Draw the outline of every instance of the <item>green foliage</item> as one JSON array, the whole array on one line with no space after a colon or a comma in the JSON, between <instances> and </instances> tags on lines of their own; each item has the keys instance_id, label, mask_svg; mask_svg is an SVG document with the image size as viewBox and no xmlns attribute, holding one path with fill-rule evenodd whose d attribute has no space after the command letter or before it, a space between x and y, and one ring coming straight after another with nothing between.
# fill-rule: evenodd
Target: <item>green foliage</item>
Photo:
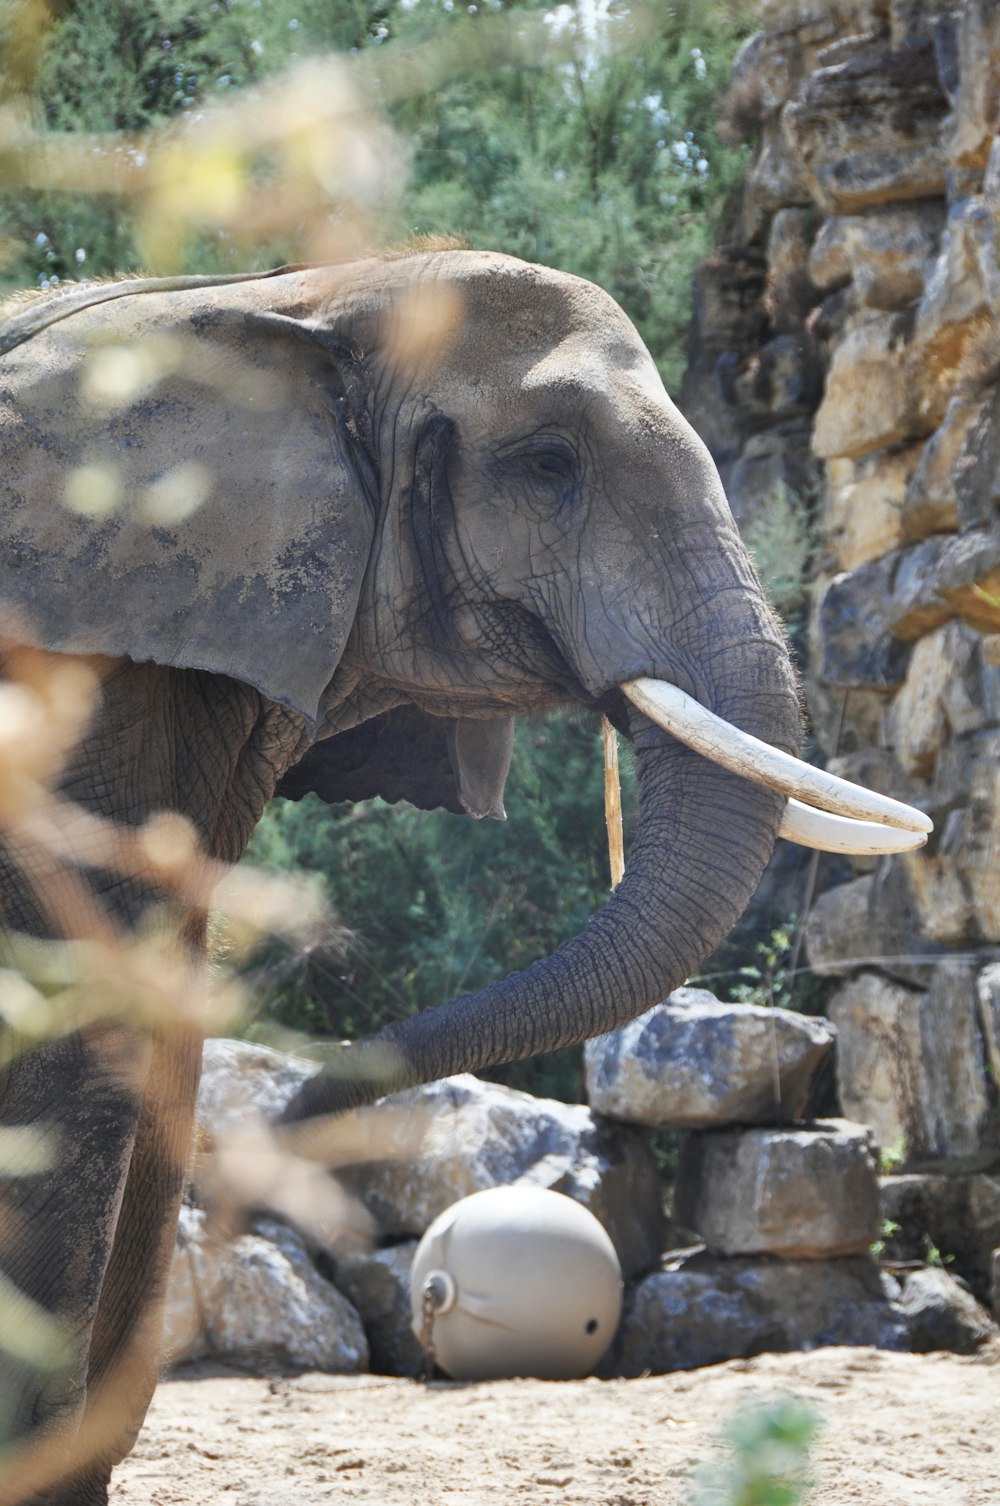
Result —
<instances>
[{"instance_id":1,"label":"green foliage","mask_svg":"<svg viewBox=\"0 0 1000 1506\"><path fill-rule=\"evenodd\" d=\"M611 291L635 321L673 390L683 369L691 269L710 244L723 202L744 168L744 151L724 145L714 133L716 106L736 45L753 25L750 4L643 6L612 0L602 21L588 22L591 11L568 6L549 12L550 44L534 67L456 68L444 84L416 69L393 109L396 124L412 153L411 180L398 221L386 227L386 238L447 233L586 276ZM444 0L154 0L75 0L55 23L34 87L35 109L53 131L137 132L170 117L196 121L204 107L305 55L330 49L390 57L447 41L470 51L487 12L549 11L535 2L455 5ZM22 190L0 201L0 230L7 242L10 285L134 270L139 264L131 215L118 203ZM190 271L226 270L247 259L218 234L204 237L188 259Z\"/></svg>"},{"instance_id":2,"label":"green foliage","mask_svg":"<svg viewBox=\"0 0 1000 1506\"><path fill-rule=\"evenodd\" d=\"M887 1244L900 1229L899 1223L889 1218L883 1218L880 1228L880 1237L870 1247L871 1254L877 1261L885 1255Z\"/></svg>"},{"instance_id":3,"label":"green foliage","mask_svg":"<svg viewBox=\"0 0 1000 1506\"><path fill-rule=\"evenodd\" d=\"M808 499L800 497L783 482L761 503L742 530L744 541L753 556L772 603L786 620L795 619L804 609L809 581L809 566L816 544L810 524Z\"/></svg>"},{"instance_id":4,"label":"green foliage","mask_svg":"<svg viewBox=\"0 0 1000 1506\"><path fill-rule=\"evenodd\" d=\"M820 1428L819 1418L813 1409L795 1398L786 1398L762 1407L751 1408L737 1414L725 1428L725 1437L733 1455L730 1463L700 1465L693 1481L692 1506L796 1506L805 1499L808 1483L809 1452Z\"/></svg>"},{"instance_id":5,"label":"green foliage","mask_svg":"<svg viewBox=\"0 0 1000 1506\"><path fill-rule=\"evenodd\" d=\"M819 1014L832 985L829 981L817 978L808 968L792 968L799 918L794 914L778 919L752 907L722 946L705 962L703 970L691 981L697 986L707 987L729 1001L769 1007L788 1007L807 1014Z\"/></svg>"},{"instance_id":6,"label":"green foliage","mask_svg":"<svg viewBox=\"0 0 1000 1506\"><path fill-rule=\"evenodd\" d=\"M605 287L630 314L656 358L669 388L677 389L683 368L691 270L710 244L723 202L745 166L744 152L724 145L714 134L715 109L737 42L747 31L747 16L724 6L716 9L710 26L705 7L640 8L612 4L604 30L589 34L579 11L553 32L553 53L534 70L502 69L405 102L398 119L414 149L413 179L404 204L407 230L418 233L457 232L475 246L490 246L587 277ZM444 25L441 5L424 0L411 11L409 26ZM470 23L455 10L449 25Z\"/></svg>"}]
</instances>

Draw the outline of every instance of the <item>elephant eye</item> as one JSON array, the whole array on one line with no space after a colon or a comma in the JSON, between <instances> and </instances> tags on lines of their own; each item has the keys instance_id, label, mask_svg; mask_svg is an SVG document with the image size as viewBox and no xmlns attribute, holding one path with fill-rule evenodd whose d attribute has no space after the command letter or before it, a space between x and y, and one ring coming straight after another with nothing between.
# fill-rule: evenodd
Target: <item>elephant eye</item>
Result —
<instances>
[{"instance_id":1,"label":"elephant eye","mask_svg":"<svg viewBox=\"0 0 1000 1506\"><path fill-rule=\"evenodd\" d=\"M563 511L575 498L580 481L580 467L577 452L573 445L557 433L541 431L513 441L499 449L495 456L491 469L501 491L522 507L549 516Z\"/></svg>"},{"instance_id":2,"label":"elephant eye","mask_svg":"<svg viewBox=\"0 0 1000 1506\"><path fill-rule=\"evenodd\" d=\"M529 467L535 475L546 481L567 481L573 479L575 468L574 458L571 453L558 449L552 448L529 454L527 458Z\"/></svg>"},{"instance_id":3,"label":"elephant eye","mask_svg":"<svg viewBox=\"0 0 1000 1506\"><path fill-rule=\"evenodd\" d=\"M572 447L558 436L538 435L513 447L504 458L505 465L512 467L523 481L534 488L543 487L550 491L557 490L562 494L576 483L578 474L577 457Z\"/></svg>"}]
</instances>

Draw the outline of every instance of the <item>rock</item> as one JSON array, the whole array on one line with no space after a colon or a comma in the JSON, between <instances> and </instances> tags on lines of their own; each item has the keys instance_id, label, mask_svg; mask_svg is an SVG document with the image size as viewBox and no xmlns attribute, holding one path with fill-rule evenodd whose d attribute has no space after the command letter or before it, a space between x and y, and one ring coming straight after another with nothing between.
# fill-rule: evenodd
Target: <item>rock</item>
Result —
<instances>
[{"instance_id":1,"label":"rock","mask_svg":"<svg viewBox=\"0 0 1000 1506\"><path fill-rule=\"evenodd\" d=\"M933 39L935 26L941 7L936 0L890 0L889 8L890 36L891 45L894 50L923 44Z\"/></svg>"},{"instance_id":2,"label":"rock","mask_svg":"<svg viewBox=\"0 0 1000 1506\"><path fill-rule=\"evenodd\" d=\"M743 425L755 427L800 421L812 412L819 400L822 389L822 370L815 342L810 335L800 330L797 334L782 334L760 346L751 359L741 362L736 358L720 358L716 371L722 397L736 409Z\"/></svg>"},{"instance_id":3,"label":"rock","mask_svg":"<svg viewBox=\"0 0 1000 1506\"><path fill-rule=\"evenodd\" d=\"M873 938L870 910L873 881L871 876L866 875L829 889L816 899L807 919L804 932L804 945L811 968L820 977L838 976L864 966L878 950Z\"/></svg>"},{"instance_id":4,"label":"rock","mask_svg":"<svg viewBox=\"0 0 1000 1506\"><path fill-rule=\"evenodd\" d=\"M934 1156L961 1156L973 1153L990 1143L996 1145L996 1124L979 1021L974 964L962 956L937 963L925 1003L918 1014L927 1081L927 1094L924 1111L927 1151Z\"/></svg>"},{"instance_id":5,"label":"rock","mask_svg":"<svg viewBox=\"0 0 1000 1506\"><path fill-rule=\"evenodd\" d=\"M833 577L823 589L816 609L815 636L818 658L817 673L822 683L844 687L895 688L903 680L908 655L901 645L916 640L957 615L978 631L992 631L1000 622L1000 524L955 536L937 535Z\"/></svg>"},{"instance_id":6,"label":"rock","mask_svg":"<svg viewBox=\"0 0 1000 1506\"><path fill-rule=\"evenodd\" d=\"M946 540L940 552L938 591L953 613L981 632L995 632L1000 626L1000 521L987 528L978 528ZM897 626L893 630L899 637L901 628Z\"/></svg>"},{"instance_id":7,"label":"rock","mask_svg":"<svg viewBox=\"0 0 1000 1506\"><path fill-rule=\"evenodd\" d=\"M206 1070L199 1099L198 1122L220 1148L196 1173L203 1182L214 1170L213 1207L227 1193L238 1204L275 1209L338 1254L367 1240L398 1240L421 1235L437 1214L470 1192L523 1179L566 1193L589 1208L608 1230L626 1275L649 1264L662 1249L663 1219L656 1162L642 1134L595 1120L588 1109L537 1098L467 1076L445 1079L322 1123L310 1139L310 1155L322 1158L321 1164L288 1162L253 1125L263 1102L270 1117L277 1114L302 1080L319 1066L243 1042L206 1042ZM325 1165L339 1168L336 1184L324 1171ZM230 1142L234 1124L241 1133Z\"/></svg>"},{"instance_id":8,"label":"rock","mask_svg":"<svg viewBox=\"0 0 1000 1506\"><path fill-rule=\"evenodd\" d=\"M899 641L912 642L947 621L955 613L940 590L942 564L951 541L946 535L929 537L920 543L898 551L884 560L888 575L889 587L885 605L885 620L888 631Z\"/></svg>"},{"instance_id":9,"label":"rock","mask_svg":"<svg viewBox=\"0 0 1000 1506\"><path fill-rule=\"evenodd\" d=\"M784 113L787 138L800 163L813 199L826 214L852 214L869 207L901 200L918 200L942 194L945 182L945 162L940 141L940 123L948 105L939 83L930 46L893 52L878 40L859 38L846 59L814 72Z\"/></svg>"},{"instance_id":10,"label":"rock","mask_svg":"<svg viewBox=\"0 0 1000 1506\"><path fill-rule=\"evenodd\" d=\"M825 538L834 552L839 569L848 571L898 548L903 542L903 506L910 477L921 455L921 446L912 445L896 451L868 455L859 460L831 459L826 466L827 485L821 503L821 524Z\"/></svg>"},{"instance_id":11,"label":"rock","mask_svg":"<svg viewBox=\"0 0 1000 1506\"><path fill-rule=\"evenodd\" d=\"M724 476L726 492L734 517L741 528L752 524L758 515L785 489L797 498L807 498L815 491L818 468L811 452L808 427L784 424L751 437Z\"/></svg>"},{"instance_id":12,"label":"rock","mask_svg":"<svg viewBox=\"0 0 1000 1506\"><path fill-rule=\"evenodd\" d=\"M926 936L968 946L1000 940L1000 898L997 863L1000 846L1000 817L997 810L1000 732L994 727L944 744L939 754L929 798L924 801L938 828L926 848L897 860L897 868L907 876L918 924Z\"/></svg>"},{"instance_id":13,"label":"rock","mask_svg":"<svg viewBox=\"0 0 1000 1506\"><path fill-rule=\"evenodd\" d=\"M952 622L921 638L914 647L905 682L895 698L887 720L887 740L904 770L925 780L933 777L939 752L945 742L986 726L988 697L1000 704L1000 676L983 664L980 636L960 623ZM984 679L997 682L994 688L984 694Z\"/></svg>"},{"instance_id":14,"label":"rock","mask_svg":"<svg viewBox=\"0 0 1000 1506\"><path fill-rule=\"evenodd\" d=\"M1000 732L991 731L978 739L978 746L993 756L976 758L971 767L972 776L969 807L964 828L965 844L961 854L961 866L970 886L976 919L984 939L993 942L1000 941L1000 761Z\"/></svg>"},{"instance_id":15,"label":"rock","mask_svg":"<svg viewBox=\"0 0 1000 1506\"><path fill-rule=\"evenodd\" d=\"M195 1119L202 1130L212 1136L243 1127L252 1117L273 1123L300 1086L318 1072L319 1063L284 1054L262 1045L244 1041L212 1038L205 1041Z\"/></svg>"},{"instance_id":16,"label":"rock","mask_svg":"<svg viewBox=\"0 0 1000 1506\"><path fill-rule=\"evenodd\" d=\"M910 642L953 616L959 616L979 632L991 632L1000 622L1000 522L989 528L980 528L957 536L937 535L885 559L891 589L884 612L889 631L899 640Z\"/></svg>"},{"instance_id":17,"label":"rock","mask_svg":"<svg viewBox=\"0 0 1000 1506\"><path fill-rule=\"evenodd\" d=\"M994 385L979 402L964 405L966 419L954 467L953 480L957 526L963 529L988 525L996 519L1000 496L1000 387ZM951 415L955 400L947 411Z\"/></svg>"},{"instance_id":18,"label":"rock","mask_svg":"<svg viewBox=\"0 0 1000 1506\"><path fill-rule=\"evenodd\" d=\"M958 90L947 139L947 153L954 163L972 167L985 167L992 141L1000 127L1000 16L992 0L965 0L958 13L957 39Z\"/></svg>"},{"instance_id":19,"label":"rock","mask_svg":"<svg viewBox=\"0 0 1000 1506\"><path fill-rule=\"evenodd\" d=\"M921 1133L921 1102L926 1089L918 1032L913 1027L922 996L877 972L864 972L837 991L827 1003L827 1014L838 1030L838 1087L843 1113L870 1126L882 1150L902 1158Z\"/></svg>"},{"instance_id":20,"label":"rock","mask_svg":"<svg viewBox=\"0 0 1000 1506\"><path fill-rule=\"evenodd\" d=\"M742 141L751 135L757 135L764 122L779 111L798 89L803 72L803 58L793 39L760 30L743 42L733 61L730 78L720 111L722 125L729 139Z\"/></svg>"},{"instance_id":21,"label":"rock","mask_svg":"<svg viewBox=\"0 0 1000 1506\"><path fill-rule=\"evenodd\" d=\"M423 1351L410 1326L411 1315L409 1285L410 1271L417 1242L412 1240L385 1249L352 1253L337 1259L335 1269L336 1283L358 1312L364 1325L370 1352L370 1367L373 1372L401 1376L418 1377L423 1369Z\"/></svg>"},{"instance_id":22,"label":"rock","mask_svg":"<svg viewBox=\"0 0 1000 1506\"><path fill-rule=\"evenodd\" d=\"M777 211L772 218L767 237L766 256L768 273L765 303L771 327L775 334L802 335L805 320L818 301L817 290L810 279L808 267L814 217L810 209L798 208L785 208Z\"/></svg>"},{"instance_id":23,"label":"rock","mask_svg":"<svg viewBox=\"0 0 1000 1506\"><path fill-rule=\"evenodd\" d=\"M761 25L769 32L797 32L799 45L805 47L823 45L831 38L867 31L877 23L885 9L882 0L761 0L758 8Z\"/></svg>"},{"instance_id":24,"label":"rock","mask_svg":"<svg viewBox=\"0 0 1000 1506\"><path fill-rule=\"evenodd\" d=\"M211 1352L205 1328L205 1314L211 1310L228 1264L229 1244L208 1239L205 1231L206 1217L205 1211L185 1205L181 1209L175 1247L167 1283L161 1343L164 1364L178 1364L205 1357Z\"/></svg>"},{"instance_id":25,"label":"rock","mask_svg":"<svg viewBox=\"0 0 1000 1506\"><path fill-rule=\"evenodd\" d=\"M712 1254L725 1256L763 1254L812 1259L858 1254L867 1251L880 1232L880 1211L875 1148L868 1127L841 1120L828 1120L797 1127L714 1131L692 1135L683 1149L675 1193L675 1215L680 1225L699 1234Z\"/></svg>"},{"instance_id":26,"label":"rock","mask_svg":"<svg viewBox=\"0 0 1000 1506\"><path fill-rule=\"evenodd\" d=\"M830 1050L834 1036L824 1021L785 1010L741 1004L723 1004L706 990L686 987L676 990L667 1000L620 1029L589 1042L584 1052L588 1100L594 1112L612 1119L652 1126L700 1127L734 1123L763 1123L797 1117L804 1110L817 1069Z\"/></svg>"},{"instance_id":27,"label":"rock","mask_svg":"<svg viewBox=\"0 0 1000 1506\"><path fill-rule=\"evenodd\" d=\"M829 1261L720 1258L701 1252L666 1258L664 1268L642 1279L627 1295L624 1315L611 1351L600 1367L600 1375L633 1377L692 1369L767 1352L807 1350L828 1345L868 1345L895 1350L908 1349L906 1323L885 1292L875 1263L865 1255Z\"/></svg>"},{"instance_id":28,"label":"rock","mask_svg":"<svg viewBox=\"0 0 1000 1506\"><path fill-rule=\"evenodd\" d=\"M907 1324L911 1348L916 1354L944 1350L962 1354L972 1354L990 1340L1000 1336L1000 1331L989 1315L959 1281L940 1268L929 1267L905 1275L899 1305Z\"/></svg>"},{"instance_id":29,"label":"rock","mask_svg":"<svg viewBox=\"0 0 1000 1506\"><path fill-rule=\"evenodd\" d=\"M749 247L720 247L697 263L692 279L692 340L700 352L749 351L759 342L768 326L763 303L767 269L764 256L759 250Z\"/></svg>"},{"instance_id":30,"label":"rock","mask_svg":"<svg viewBox=\"0 0 1000 1506\"><path fill-rule=\"evenodd\" d=\"M435 1217L460 1198L484 1188L524 1181L564 1193L582 1203L602 1222L615 1246L626 1278L651 1264L663 1247L664 1224L659 1174L646 1138L640 1132L596 1119L589 1108L540 1099L463 1074L396 1096L394 1102L403 1111L411 1106L429 1113L434 1126L424 1155L415 1161L368 1165L339 1173L344 1186L364 1203L382 1239L398 1240L422 1234Z\"/></svg>"},{"instance_id":31,"label":"rock","mask_svg":"<svg viewBox=\"0 0 1000 1506\"><path fill-rule=\"evenodd\" d=\"M977 994L987 1059L995 1081L1000 1086L1000 963L994 963L982 970L977 978ZM1000 1244L999 1233L996 1243Z\"/></svg>"},{"instance_id":32,"label":"rock","mask_svg":"<svg viewBox=\"0 0 1000 1506\"><path fill-rule=\"evenodd\" d=\"M995 347L997 336L992 293L997 284L997 225L984 197L961 200L948 215L939 255L928 276L925 291L915 313L911 372L916 388L919 383L919 421L931 428L941 422L958 381L970 383L981 367L984 376L989 367L981 352Z\"/></svg>"},{"instance_id":33,"label":"rock","mask_svg":"<svg viewBox=\"0 0 1000 1506\"><path fill-rule=\"evenodd\" d=\"M680 406L720 463L738 453L745 437L746 429L733 404L733 393L726 390L726 371L739 365L766 333L767 319L763 303L766 269L762 252L752 247L719 247L697 265L692 279L693 310L689 336L689 362L684 375Z\"/></svg>"},{"instance_id":34,"label":"rock","mask_svg":"<svg viewBox=\"0 0 1000 1506\"><path fill-rule=\"evenodd\" d=\"M853 271L852 257L850 251L850 230L854 220L849 216L831 215L824 219L811 247L808 263L808 270L811 281L820 291L831 292L847 286L852 281Z\"/></svg>"},{"instance_id":35,"label":"rock","mask_svg":"<svg viewBox=\"0 0 1000 1506\"><path fill-rule=\"evenodd\" d=\"M956 397L950 400L944 418L927 442L907 486L902 508L902 530L905 542L915 542L935 533L956 531L958 524L958 503L955 491L955 476L965 449L965 440L981 406L979 402Z\"/></svg>"},{"instance_id":36,"label":"rock","mask_svg":"<svg viewBox=\"0 0 1000 1506\"><path fill-rule=\"evenodd\" d=\"M814 972L821 976L834 977L857 972L861 968L879 967L902 983L925 987L935 962L946 948L926 936L907 868L899 858L879 862L874 872L829 889L816 899L804 930L805 949Z\"/></svg>"},{"instance_id":37,"label":"rock","mask_svg":"<svg viewBox=\"0 0 1000 1506\"><path fill-rule=\"evenodd\" d=\"M830 216L824 221L813 244L808 261L808 274L815 286L828 292L852 282L859 304L882 311L899 311L923 295L927 265L936 256L944 218L944 208L939 200L931 200L872 209L861 215Z\"/></svg>"},{"instance_id":38,"label":"rock","mask_svg":"<svg viewBox=\"0 0 1000 1506\"><path fill-rule=\"evenodd\" d=\"M839 457L855 458L927 434L935 422L920 413L919 390L913 371L909 342L912 324L907 314L884 314L854 324L835 347L823 398L816 415L813 436L813 451L824 460Z\"/></svg>"},{"instance_id":39,"label":"rock","mask_svg":"<svg viewBox=\"0 0 1000 1506\"><path fill-rule=\"evenodd\" d=\"M990 1302L994 1317L1000 1320L1000 1247L992 1253L991 1261Z\"/></svg>"},{"instance_id":40,"label":"rock","mask_svg":"<svg viewBox=\"0 0 1000 1506\"><path fill-rule=\"evenodd\" d=\"M785 207L808 207L811 201L810 191L798 157L789 145L784 126L788 106L778 114L765 120L760 128L758 148L742 188L740 223L741 239L748 244L755 244L763 238L773 215Z\"/></svg>"},{"instance_id":41,"label":"rock","mask_svg":"<svg viewBox=\"0 0 1000 1506\"><path fill-rule=\"evenodd\" d=\"M889 1261L927 1260L932 1250L953 1264L953 1269L969 1283L976 1296L988 1301L994 1249L1000 1244L1000 1180L995 1171L966 1174L916 1173L892 1174L881 1179L882 1210L888 1231L883 1258Z\"/></svg>"},{"instance_id":42,"label":"rock","mask_svg":"<svg viewBox=\"0 0 1000 1506\"><path fill-rule=\"evenodd\" d=\"M185 1209L169 1284L165 1335L167 1356L175 1362L209 1356L286 1368L358 1373L368 1369L368 1348L359 1316L349 1302L318 1273L296 1232L271 1220L259 1220L255 1230L221 1247L211 1244L205 1233L205 1216L200 1210Z\"/></svg>"},{"instance_id":43,"label":"rock","mask_svg":"<svg viewBox=\"0 0 1000 1506\"><path fill-rule=\"evenodd\" d=\"M822 685L847 689L868 689L891 690L904 682L909 656L909 649L890 633L889 615L895 556L889 555L863 564L828 581L818 597L814 621L815 673ZM942 603L943 621L950 614Z\"/></svg>"},{"instance_id":44,"label":"rock","mask_svg":"<svg viewBox=\"0 0 1000 1506\"><path fill-rule=\"evenodd\" d=\"M883 1148L905 1161L961 1157L976 1153L995 1139L995 1128L974 994L972 965L960 957L937 962L927 991L919 995L875 973L867 972L842 987L828 1003L828 1014L838 1031L838 1080L843 1111L873 1128Z\"/></svg>"},{"instance_id":45,"label":"rock","mask_svg":"<svg viewBox=\"0 0 1000 1506\"><path fill-rule=\"evenodd\" d=\"M968 816L967 811L952 811L941 820L933 849L906 854L898 861L905 876L907 896L915 913L916 925L930 941L950 946L974 943L982 938L976 918L974 901L964 862Z\"/></svg>"}]
</instances>

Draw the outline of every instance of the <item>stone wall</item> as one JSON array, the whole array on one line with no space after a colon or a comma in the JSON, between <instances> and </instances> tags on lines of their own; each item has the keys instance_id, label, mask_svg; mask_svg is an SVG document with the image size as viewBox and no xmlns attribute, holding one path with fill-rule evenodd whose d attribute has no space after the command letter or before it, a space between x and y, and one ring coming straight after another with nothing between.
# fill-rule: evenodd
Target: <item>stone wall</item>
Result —
<instances>
[{"instance_id":1,"label":"stone wall","mask_svg":"<svg viewBox=\"0 0 1000 1506\"><path fill-rule=\"evenodd\" d=\"M828 870L806 934L810 964L842 981L830 1011L840 1030L840 1077L845 1113L873 1124L898 1165L982 1176L997 1165L1000 1052L1000 101L1000 4L985 0L761 0L761 30L737 56L722 128L757 142L731 239L698 268L690 362L681 402L717 457L736 517L752 543L775 538L761 525L794 498L812 521L813 541L808 697L817 755L827 766L928 809L937 828L926 848L912 855ZM994 1211L1000 1243L1000 1181L994 1178Z\"/></svg>"}]
</instances>

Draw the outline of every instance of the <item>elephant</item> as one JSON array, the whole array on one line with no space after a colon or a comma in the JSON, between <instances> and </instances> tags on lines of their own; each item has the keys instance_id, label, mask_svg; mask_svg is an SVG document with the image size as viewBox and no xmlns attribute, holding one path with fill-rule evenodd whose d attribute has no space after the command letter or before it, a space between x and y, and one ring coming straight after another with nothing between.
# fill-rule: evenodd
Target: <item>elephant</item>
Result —
<instances>
[{"instance_id":1,"label":"elephant","mask_svg":"<svg viewBox=\"0 0 1000 1506\"><path fill-rule=\"evenodd\" d=\"M486 251L432 249L257 275L87 283L16 304L0 330L0 437L5 461L0 621L6 675L26 652L94 675L96 706L70 747L58 786L71 807L141 834L164 811L190 823L208 860L235 863L269 798L315 791L330 803L376 796L499 819L516 715L571 703L605 715L635 747L641 810L622 883L579 935L524 971L351 1045L293 1098L278 1129L294 1146L297 1127L413 1084L538 1054L607 1031L655 1004L689 976L732 927L752 896L780 830L807 843L895 850L924 841L926 817L798 762L801 698L785 639L735 527L710 455L671 402L636 330L610 296L582 279ZM60 1148L54 1164L8 1180L4 1190L3 1284L57 1316L72 1339L68 1360L49 1372L0 1352L0 1415L13 1415L14 1452L0 1500L86 1506L106 1501L111 1470L132 1445L156 1381L158 1316L184 1179L201 1041L193 1022L142 1024L114 1013L7 1061L0 1082L0 1127L55 1124ZM28 856L9 842L0 854L0 905L8 934L46 937L58 929ZM148 878L103 868L93 858L61 923L65 935L85 934L73 905L93 896L124 925L135 924L151 897ZM197 951L205 936L204 905L194 904L175 919L183 944Z\"/></svg>"}]
</instances>

